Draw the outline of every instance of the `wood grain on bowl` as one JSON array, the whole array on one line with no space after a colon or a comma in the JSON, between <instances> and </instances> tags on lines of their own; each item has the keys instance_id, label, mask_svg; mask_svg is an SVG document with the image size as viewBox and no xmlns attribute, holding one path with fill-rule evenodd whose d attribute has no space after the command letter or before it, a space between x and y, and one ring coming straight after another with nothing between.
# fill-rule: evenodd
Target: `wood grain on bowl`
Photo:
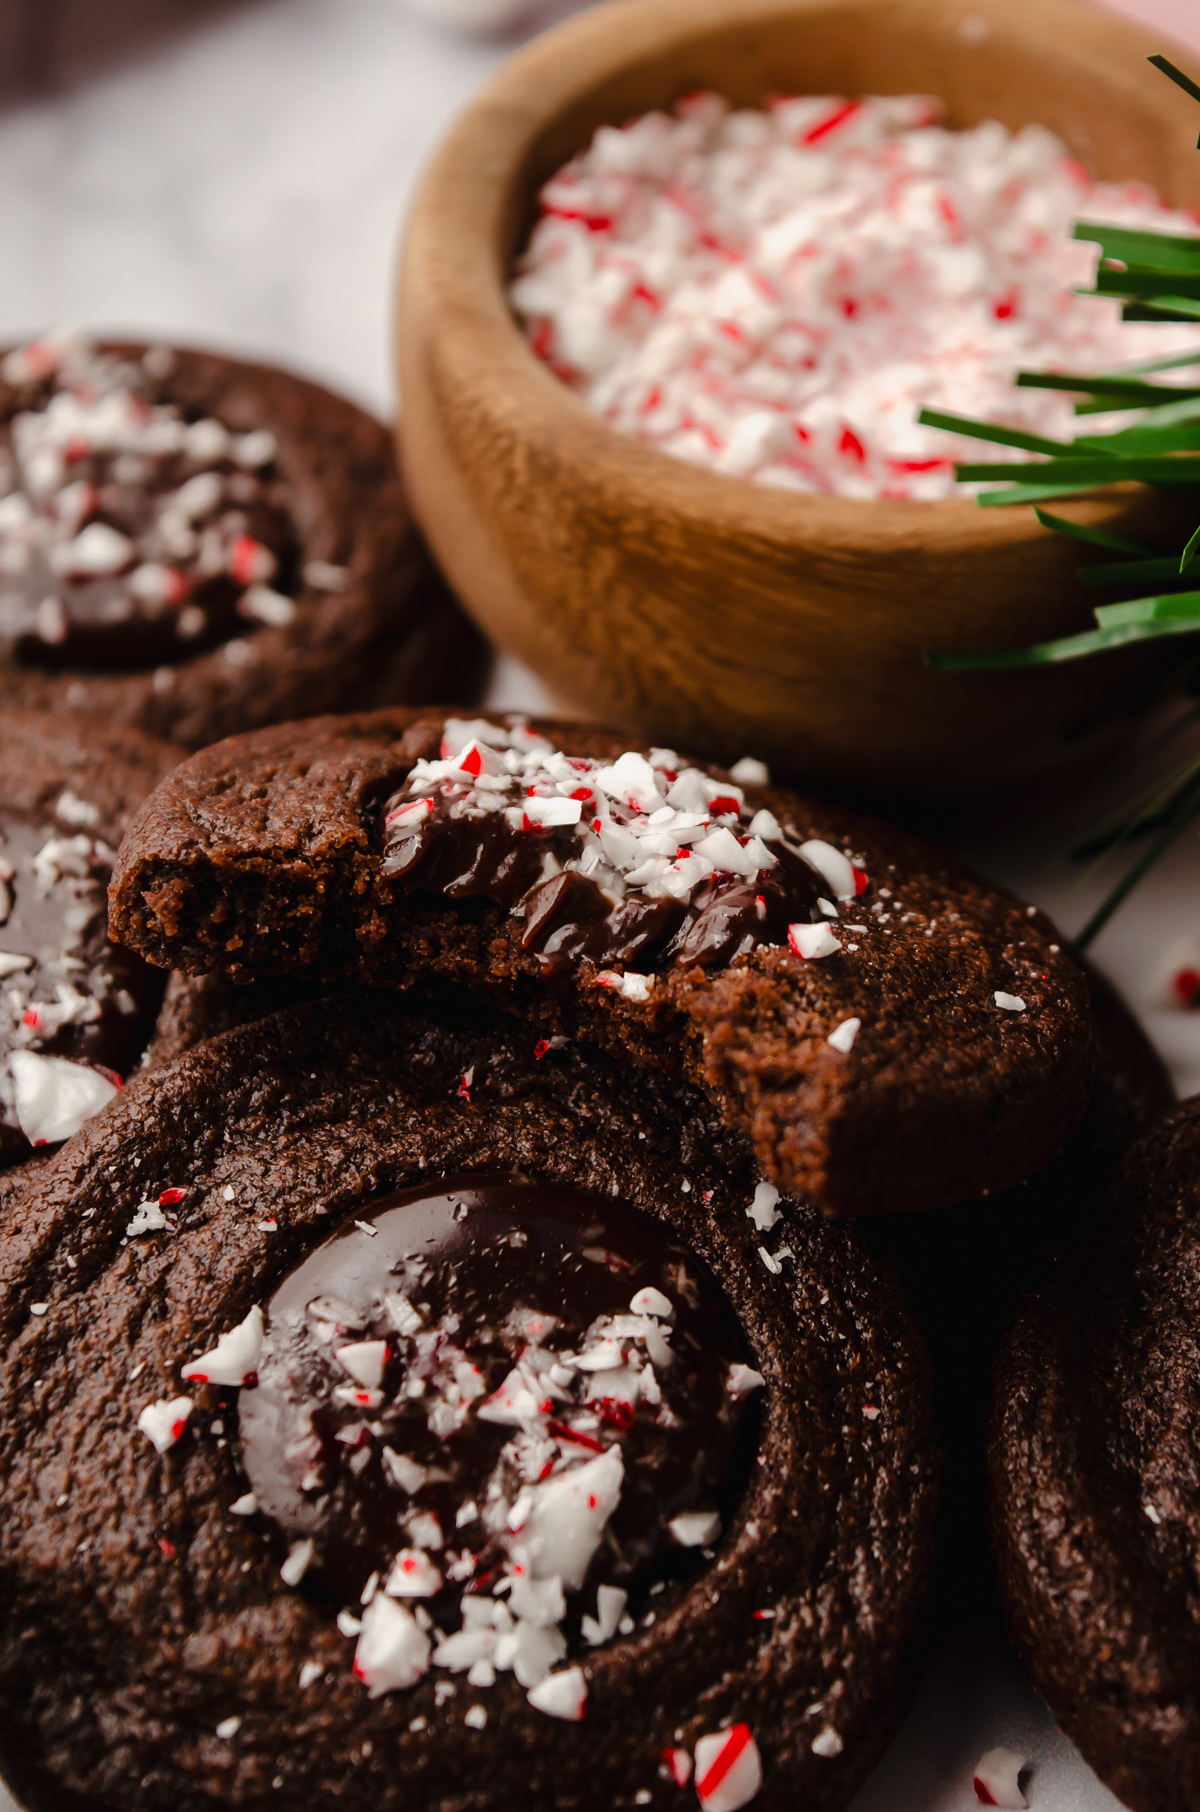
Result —
<instances>
[{"instance_id":1,"label":"wood grain on bowl","mask_svg":"<svg viewBox=\"0 0 1200 1812\"><path fill-rule=\"evenodd\" d=\"M428 537L462 599L495 641L533 666L565 703L644 737L732 759L750 750L790 777L880 794L956 794L1028 779L1078 756L1073 731L1130 685L1130 669L1157 658L1136 650L1060 669L948 675L924 667L925 650L1022 645L1091 626L1090 604L1074 578L1076 553L1024 509L981 510L971 501L856 500L776 491L693 467L619 434L554 377L529 348L505 298L513 263L534 220L537 188L605 123L617 123L704 86L748 106L780 93L936 93L951 125L1045 123L1102 178L1145 180L1175 207L1200 202L1193 104L1144 61L1163 41L1077 0L612 0L539 39L508 62L454 127L429 168L411 218L399 287L398 357L405 412L399 435L410 491ZM1177 506L1133 487L1065 505L1066 512L1144 535Z\"/></svg>"}]
</instances>

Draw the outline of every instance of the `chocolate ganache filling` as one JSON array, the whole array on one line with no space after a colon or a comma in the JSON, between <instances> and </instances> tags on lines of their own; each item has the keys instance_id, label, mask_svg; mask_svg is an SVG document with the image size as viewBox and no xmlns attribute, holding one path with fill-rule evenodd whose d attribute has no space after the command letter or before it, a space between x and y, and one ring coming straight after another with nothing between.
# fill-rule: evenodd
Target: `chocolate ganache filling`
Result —
<instances>
[{"instance_id":1,"label":"chocolate ganache filling","mask_svg":"<svg viewBox=\"0 0 1200 1812\"><path fill-rule=\"evenodd\" d=\"M458 900L481 896L524 917L523 945L552 977L588 959L599 967L617 962L635 976L669 965L719 967L759 945L791 945L804 955L829 953L805 947L797 927L838 920L837 901L854 897L868 882L843 853L817 839L794 847L770 811L749 812L741 788L684 765L672 751L627 752L611 763L566 755L530 729L451 719L445 725L440 760L418 762L385 807L382 873L408 889L434 891Z\"/></svg>"},{"instance_id":2,"label":"chocolate ganache filling","mask_svg":"<svg viewBox=\"0 0 1200 1812\"><path fill-rule=\"evenodd\" d=\"M106 890L115 853L92 832L98 813L85 801L66 791L57 803L58 824L0 812L0 1163L23 1155L29 1147L64 1140L111 1098L142 1055L162 998L164 977L133 954L108 942Z\"/></svg>"},{"instance_id":3,"label":"chocolate ganache filling","mask_svg":"<svg viewBox=\"0 0 1200 1812\"><path fill-rule=\"evenodd\" d=\"M284 626L295 615L298 545L283 484L274 470L275 440L268 431L234 434L213 418L194 418L157 394L174 356L162 347L137 360L103 353L68 335L55 335L7 355L0 372L16 390L23 406L0 425L0 644L20 661L43 668L134 669L172 663L261 624Z\"/></svg>"},{"instance_id":4,"label":"chocolate ganache filling","mask_svg":"<svg viewBox=\"0 0 1200 1812\"><path fill-rule=\"evenodd\" d=\"M257 1367L239 1401L240 1451L255 1503L289 1538L284 1580L314 1591L363 1621L355 1668L374 1693L413 1683L432 1664L485 1686L509 1668L528 1689L565 1657L629 1628L673 1581L692 1575L718 1540L746 1475L755 1419L743 1410L763 1380L750 1366L733 1312L704 1268L655 1223L621 1202L519 1177L474 1175L386 1197L322 1245L288 1277L270 1302L264 1343L250 1341L229 1373L216 1351L190 1368L192 1377L234 1376L247 1360Z\"/></svg>"}]
</instances>

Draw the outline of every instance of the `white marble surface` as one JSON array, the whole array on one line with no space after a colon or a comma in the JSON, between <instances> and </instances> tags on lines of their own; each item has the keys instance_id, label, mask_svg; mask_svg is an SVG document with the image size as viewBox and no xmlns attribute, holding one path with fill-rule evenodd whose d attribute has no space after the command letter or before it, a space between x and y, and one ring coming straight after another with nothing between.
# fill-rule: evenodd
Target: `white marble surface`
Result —
<instances>
[{"instance_id":1,"label":"white marble surface","mask_svg":"<svg viewBox=\"0 0 1200 1812\"><path fill-rule=\"evenodd\" d=\"M389 289L400 221L423 159L455 111L508 50L508 44L456 38L396 0L270 0L249 7L162 52L65 96L0 112L0 342L61 320L191 340L279 360L338 385L381 412L390 406ZM1003 1742L1031 1758L1030 1800L1038 1812L1106 1812L1117 1805L1067 1744L985 1616L967 1606L924 1681L916 1709L888 1756L856 1801L854 1812L968 1812L972 1765L984 1749ZM1200 1022L1163 1005L1162 984L1173 948L1200 940L1200 839L1191 833L1099 943L1096 954L1141 1014L1185 1093L1200 1088ZM1068 929L1080 925L1096 885L1080 890L1055 848L1069 818L1050 821L1031 810L954 837L979 865L1057 913ZM1200 9L1194 0L1123 0L1119 8L1200 49ZM537 681L505 661L493 684L497 704L538 703ZM0 1786L0 1812L13 1810Z\"/></svg>"}]
</instances>

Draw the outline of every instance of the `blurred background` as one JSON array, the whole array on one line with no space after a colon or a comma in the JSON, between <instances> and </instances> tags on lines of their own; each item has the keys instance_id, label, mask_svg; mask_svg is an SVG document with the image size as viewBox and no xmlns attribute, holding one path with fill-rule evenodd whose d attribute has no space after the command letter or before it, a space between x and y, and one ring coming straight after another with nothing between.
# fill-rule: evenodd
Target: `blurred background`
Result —
<instances>
[{"instance_id":1,"label":"blurred background","mask_svg":"<svg viewBox=\"0 0 1200 1812\"><path fill-rule=\"evenodd\" d=\"M280 360L343 388L380 412L392 406L389 324L391 270L405 206L425 157L459 107L518 41L579 7L570 0L151 0L0 0L0 340L12 340L57 322L145 330ZM1122 0L1119 8L1200 49L1198 0Z\"/></svg>"}]
</instances>

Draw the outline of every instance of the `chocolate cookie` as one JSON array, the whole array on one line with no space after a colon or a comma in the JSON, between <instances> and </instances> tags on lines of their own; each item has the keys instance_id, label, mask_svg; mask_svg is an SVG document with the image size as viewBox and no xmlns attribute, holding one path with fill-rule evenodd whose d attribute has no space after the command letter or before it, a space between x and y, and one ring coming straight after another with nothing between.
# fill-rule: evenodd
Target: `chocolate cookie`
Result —
<instances>
[{"instance_id":1,"label":"chocolate cookie","mask_svg":"<svg viewBox=\"0 0 1200 1812\"><path fill-rule=\"evenodd\" d=\"M975 1202L921 1216L884 1217L863 1227L870 1245L900 1273L934 1360L939 1416L946 1444L945 1515L940 1555L946 1571L970 1574L969 1590L993 1594L991 1549L986 1539L984 1437L993 1366L1001 1333L1028 1281L1088 1240L1095 1225L1097 1201L1111 1172L1114 1152L1171 1108L1176 1099L1164 1066L1111 984L1097 970L1087 969L1097 1033L1098 1058L1092 1101L1065 1152L1021 1186Z\"/></svg>"},{"instance_id":2,"label":"chocolate cookie","mask_svg":"<svg viewBox=\"0 0 1200 1812\"><path fill-rule=\"evenodd\" d=\"M1128 1150L1117 1170L1091 1240L1069 1261L1047 1270L1031 1290L1002 1347L989 1437L992 1525L1006 1615L1014 1641L1054 1715L1104 1781L1134 1812L1180 1812L1200 1801L1200 1668L1196 1646L1196 1558L1200 1534L1195 1462L1200 1435L1196 1342L1200 1300L1200 1105L1194 1098L1160 1121Z\"/></svg>"},{"instance_id":3,"label":"chocolate cookie","mask_svg":"<svg viewBox=\"0 0 1200 1812\"><path fill-rule=\"evenodd\" d=\"M194 973L218 969L243 983L287 972L317 980L350 974L403 985L432 972L465 982L534 1020L544 1036L576 1035L701 1085L753 1142L758 1161L775 1181L837 1215L934 1208L1009 1186L1044 1166L1063 1146L1086 1107L1093 1057L1086 981L1042 916L981 882L912 837L818 801L731 777L668 751L629 751L614 734L587 726L446 717L444 710L323 719L236 739L197 755L146 804L123 850L112 893L114 933L153 962Z\"/></svg>"},{"instance_id":4,"label":"chocolate cookie","mask_svg":"<svg viewBox=\"0 0 1200 1812\"><path fill-rule=\"evenodd\" d=\"M0 1226L0 1330L11 1387L0 1409L0 1756L30 1811L277 1806L408 1811L686 1806L841 1807L885 1744L911 1690L932 1550L936 1463L926 1358L894 1287L848 1230L778 1196L700 1092L560 1042L543 1052L525 1025L458 998L419 1008L376 992L298 1008L220 1037L137 1082L48 1165Z\"/></svg>"},{"instance_id":5,"label":"chocolate cookie","mask_svg":"<svg viewBox=\"0 0 1200 1812\"><path fill-rule=\"evenodd\" d=\"M87 711L197 748L227 733L317 710L472 694L483 673L483 645L439 579L414 529L384 427L345 400L285 372L207 353L123 344L99 348L58 333L10 354L0 364L0 710L19 705Z\"/></svg>"},{"instance_id":6,"label":"chocolate cookie","mask_svg":"<svg viewBox=\"0 0 1200 1812\"><path fill-rule=\"evenodd\" d=\"M144 1055L163 996L163 975L108 940L106 890L118 844L137 806L183 752L133 730L115 731L87 716L2 710L0 725L0 1166L28 1156L34 1146L63 1140L111 1099Z\"/></svg>"}]
</instances>

